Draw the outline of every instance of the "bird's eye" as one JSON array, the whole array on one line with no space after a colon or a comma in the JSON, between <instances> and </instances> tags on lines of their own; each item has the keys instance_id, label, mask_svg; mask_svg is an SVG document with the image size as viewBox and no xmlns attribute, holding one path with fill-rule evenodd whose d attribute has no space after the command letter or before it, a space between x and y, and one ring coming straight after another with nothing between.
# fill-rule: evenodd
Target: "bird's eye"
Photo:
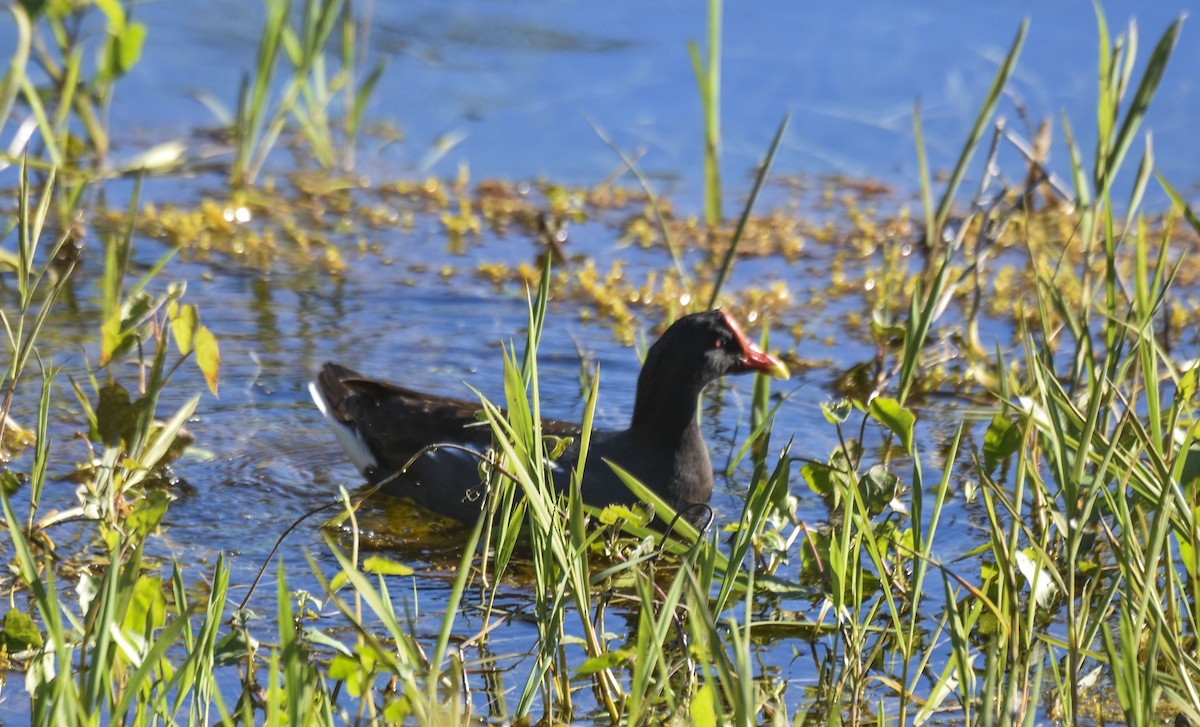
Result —
<instances>
[{"instance_id":1,"label":"bird's eye","mask_svg":"<svg viewBox=\"0 0 1200 727\"><path fill-rule=\"evenodd\" d=\"M724 344L724 340L720 338L716 338L714 342L714 347L720 349L718 348L722 348Z\"/></svg>"}]
</instances>

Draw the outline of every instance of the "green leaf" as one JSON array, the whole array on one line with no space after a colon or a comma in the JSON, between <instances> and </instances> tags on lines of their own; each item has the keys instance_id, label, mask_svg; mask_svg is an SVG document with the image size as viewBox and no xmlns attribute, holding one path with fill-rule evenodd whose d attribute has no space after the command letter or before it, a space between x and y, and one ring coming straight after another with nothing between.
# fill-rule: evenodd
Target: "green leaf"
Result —
<instances>
[{"instance_id":1,"label":"green leaf","mask_svg":"<svg viewBox=\"0 0 1200 727\"><path fill-rule=\"evenodd\" d=\"M1000 413L996 413L984 436L983 450L985 470L989 474L993 473L998 465L1018 450L1021 445L1023 434L1021 429L1017 424Z\"/></svg>"},{"instance_id":2,"label":"green leaf","mask_svg":"<svg viewBox=\"0 0 1200 727\"><path fill-rule=\"evenodd\" d=\"M690 721L693 727L717 727L717 718L714 688L711 683L705 683L697 689L689 705Z\"/></svg>"},{"instance_id":3,"label":"green leaf","mask_svg":"<svg viewBox=\"0 0 1200 727\"><path fill-rule=\"evenodd\" d=\"M101 343L100 366L104 366L115 356L119 349L125 348L124 344L129 336L122 336L122 322L120 313L118 312L109 317L101 326Z\"/></svg>"},{"instance_id":4,"label":"green leaf","mask_svg":"<svg viewBox=\"0 0 1200 727\"><path fill-rule=\"evenodd\" d=\"M150 636L152 632L162 628L166 621L166 601L161 578L142 574L136 582L133 591L133 599L126 613L123 626L126 633L137 636Z\"/></svg>"},{"instance_id":5,"label":"green leaf","mask_svg":"<svg viewBox=\"0 0 1200 727\"><path fill-rule=\"evenodd\" d=\"M116 57L118 75L124 75L139 61L147 32L144 24L135 22L126 25L124 29L117 38Z\"/></svg>"},{"instance_id":6,"label":"green leaf","mask_svg":"<svg viewBox=\"0 0 1200 727\"><path fill-rule=\"evenodd\" d=\"M369 686L375 669L375 657L368 649L356 648L354 657L341 654L336 655L330 663L329 672L330 678L344 682L350 695L354 697L361 696Z\"/></svg>"},{"instance_id":7,"label":"green leaf","mask_svg":"<svg viewBox=\"0 0 1200 727\"><path fill-rule=\"evenodd\" d=\"M143 292L132 296L102 324L102 340L100 365L104 366L131 347L135 340L134 329L151 311L156 302Z\"/></svg>"},{"instance_id":8,"label":"green leaf","mask_svg":"<svg viewBox=\"0 0 1200 727\"><path fill-rule=\"evenodd\" d=\"M888 397L876 397L871 401L870 410L870 415L898 436L906 453L913 455L913 440L916 417L910 410L904 407L895 399Z\"/></svg>"},{"instance_id":9,"label":"green leaf","mask_svg":"<svg viewBox=\"0 0 1200 727\"><path fill-rule=\"evenodd\" d=\"M258 642L249 636L245 630L240 628L233 630L217 643L213 652L213 663L218 667L231 666L240 663L258 649Z\"/></svg>"},{"instance_id":10,"label":"green leaf","mask_svg":"<svg viewBox=\"0 0 1200 727\"><path fill-rule=\"evenodd\" d=\"M842 399L841 401L832 403L828 402L822 402L820 406L823 414L830 424L838 425L844 423L852 410L852 405L850 401L846 399Z\"/></svg>"},{"instance_id":11,"label":"green leaf","mask_svg":"<svg viewBox=\"0 0 1200 727\"><path fill-rule=\"evenodd\" d=\"M363 571L383 575L407 576L414 574L414 569L406 565L382 556L367 557L363 563Z\"/></svg>"},{"instance_id":12,"label":"green leaf","mask_svg":"<svg viewBox=\"0 0 1200 727\"><path fill-rule=\"evenodd\" d=\"M598 515L599 522L606 525L612 525L620 523L630 523L640 526L648 525L651 519L643 508L632 508L627 505L607 505Z\"/></svg>"},{"instance_id":13,"label":"green leaf","mask_svg":"<svg viewBox=\"0 0 1200 727\"><path fill-rule=\"evenodd\" d=\"M133 430L137 423L138 409L130 400L128 393L120 384L113 382L100 389L98 403L96 407L97 433L99 441L107 446L117 446L125 434Z\"/></svg>"},{"instance_id":14,"label":"green leaf","mask_svg":"<svg viewBox=\"0 0 1200 727\"><path fill-rule=\"evenodd\" d=\"M33 620L26 614L16 609L10 609L4 617L2 632L0 630L0 642L10 653L31 648L40 648L43 644L42 635Z\"/></svg>"},{"instance_id":15,"label":"green leaf","mask_svg":"<svg viewBox=\"0 0 1200 727\"><path fill-rule=\"evenodd\" d=\"M872 514L876 514L880 512L894 499L899 488L899 479L882 464L875 464L862 477L860 481L860 491L868 511Z\"/></svg>"},{"instance_id":16,"label":"green leaf","mask_svg":"<svg viewBox=\"0 0 1200 727\"><path fill-rule=\"evenodd\" d=\"M389 702L383 711L385 723L392 724L399 724L406 723L407 717L412 714L412 705L410 701L407 697L402 697Z\"/></svg>"},{"instance_id":17,"label":"green leaf","mask_svg":"<svg viewBox=\"0 0 1200 727\"><path fill-rule=\"evenodd\" d=\"M118 30L126 25L126 14L119 0L93 0L95 5L104 13L108 22L108 26L110 30Z\"/></svg>"},{"instance_id":18,"label":"green leaf","mask_svg":"<svg viewBox=\"0 0 1200 727\"><path fill-rule=\"evenodd\" d=\"M19 491L22 483L17 474L10 471L0 472L0 489L7 495L12 495Z\"/></svg>"},{"instance_id":19,"label":"green leaf","mask_svg":"<svg viewBox=\"0 0 1200 727\"><path fill-rule=\"evenodd\" d=\"M167 493L160 490L150 490L138 503L133 512L127 517L126 524L139 539L144 539L156 529L164 516L171 498Z\"/></svg>"},{"instance_id":20,"label":"green leaf","mask_svg":"<svg viewBox=\"0 0 1200 727\"><path fill-rule=\"evenodd\" d=\"M205 378L209 388L214 396L218 396L218 385L220 365L220 356L218 343L216 338L206 326L200 326L195 332L194 341L197 363Z\"/></svg>"},{"instance_id":21,"label":"green leaf","mask_svg":"<svg viewBox=\"0 0 1200 727\"><path fill-rule=\"evenodd\" d=\"M604 652L585 661L580 667L577 673L581 677L618 667L631 661L632 652L627 649L618 649L614 651Z\"/></svg>"},{"instance_id":22,"label":"green leaf","mask_svg":"<svg viewBox=\"0 0 1200 727\"><path fill-rule=\"evenodd\" d=\"M357 659L349 656L338 654L331 661L328 670L328 675L332 680L347 682L351 696L360 696L357 690L358 680L354 678L357 674L359 665Z\"/></svg>"},{"instance_id":23,"label":"green leaf","mask_svg":"<svg viewBox=\"0 0 1200 727\"><path fill-rule=\"evenodd\" d=\"M808 463L803 466L801 470L801 475L807 483L812 491L823 496L829 496L834 492L833 470L827 466Z\"/></svg>"},{"instance_id":24,"label":"green leaf","mask_svg":"<svg viewBox=\"0 0 1200 727\"><path fill-rule=\"evenodd\" d=\"M172 334L181 355L186 355L191 352L198 321L198 314L197 307L191 304L179 305L176 301L172 301L166 306Z\"/></svg>"}]
</instances>

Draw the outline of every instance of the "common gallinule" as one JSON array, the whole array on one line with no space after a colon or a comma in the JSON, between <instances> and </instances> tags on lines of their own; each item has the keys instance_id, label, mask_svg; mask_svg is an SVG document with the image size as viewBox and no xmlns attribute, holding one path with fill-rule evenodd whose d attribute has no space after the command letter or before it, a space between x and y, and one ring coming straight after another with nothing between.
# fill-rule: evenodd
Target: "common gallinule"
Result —
<instances>
[{"instance_id":1,"label":"common gallinule","mask_svg":"<svg viewBox=\"0 0 1200 727\"><path fill-rule=\"evenodd\" d=\"M603 460L620 464L692 521L702 521L712 492L712 467L697 418L698 396L705 387L723 375L756 371L787 379L788 367L750 341L730 313L715 310L683 317L674 323L648 351L638 379L633 415L628 430L594 432L582 482L583 501L591 505L632 504L636 499ZM318 408L322 411L352 461L372 484L396 476L385 485L385 491L408 498L435 512L470 524L480 515L483 499L477 459L461 449L435 449L422 455L403 473L395 475L415 453L432 444L451 443L482 450L491 444L491 430L478 422L479 403L423 393L364 377L341 365L327 363L309 388ZM579 453L573 444L556 462L556 487L564 490ZM580 434L580 425L544 419L543 430L550 435L569 436Z\"/></svg>"}]
</instances>

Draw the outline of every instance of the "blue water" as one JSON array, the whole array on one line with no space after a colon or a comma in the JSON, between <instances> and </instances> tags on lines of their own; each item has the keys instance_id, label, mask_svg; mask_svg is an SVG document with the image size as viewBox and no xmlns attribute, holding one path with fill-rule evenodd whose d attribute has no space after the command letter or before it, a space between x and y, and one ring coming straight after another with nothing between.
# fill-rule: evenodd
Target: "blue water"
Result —
<instances>
[{"instance_id":1,"label":"blue water","mask_svg":"<svg viewBox=\"0 0 1200 727\"><path fill-rule=\"evenodd\" d=\"M628 150L644 149L643 168L669 181L694 207L701 180L701 112L686 45L706 38L703 2L598 3L539 0L506 3L425 1L357 3L370 18L370 59L385 58L389 66L366 114L371 120L394 120L407 138L373 156L379 177L419 169L437 139L461 135L464 140L432 166L436 173L453 174L460 163L468 163L476 177L534 178L593 183L619 168L619 160L594 134L585 118L591 118ZM919 100L933 168L951 166L988 87L1024 16L1030 18L1030 31L1010 91L1024 105L1033 124L1050 117L1054 123L1053 168L1065 176L1068 162L1059 115L1068 115L1087 159L1094 144L1097 32L1091 1L971 3L866 1L854 3L727 3L723 27L722 123L727 184L735 195L764 151L779 120L789 110L793 119L775 167L781 172L879 178L911 190L918 179L912 131L912 105ZM240 77L254 65L261 8L234 0L212 0L199 12L184 12L172 1L139 5L136 12L150 27L144 61L119 88L126 101L113 107L114 126L139 141L172 137L213 117L190 96L202 89L232 109ZM1188 21L1146 123L1154 133L1159 169L1179 187L1200 180L1200 139L1193 130L1200 107L1200 35ZM1104 3L1113 36L1136 15L1141 63L1170 22L1190 8L1187 2L1142 3L1130 0ZM1000 109L1017 131L1026 128L1009 101Z\"/></svg>"}]
</instances>

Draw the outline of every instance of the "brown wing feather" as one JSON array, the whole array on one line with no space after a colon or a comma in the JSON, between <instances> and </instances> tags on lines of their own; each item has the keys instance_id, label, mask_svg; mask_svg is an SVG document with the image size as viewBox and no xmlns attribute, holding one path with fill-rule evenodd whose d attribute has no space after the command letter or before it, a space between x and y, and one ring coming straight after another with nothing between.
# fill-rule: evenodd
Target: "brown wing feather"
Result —
<instances>
[{"instance_id":1,"label":"brown wing feather","mask_svg":"<svg viewBox=\"0 0 1200 727\"><path fill-rule=\"evenodd\" d=\"M481 448L491 444L491 430L479 417L481 407L478 402L416 391L385 382L367 378L344 366L327 362L317 378L318 385L335 418L354 426L375 456L381 471L395 470L403 466L412 455L429 444L451 442ZM579 434L580 425L556 420L544 420L543 431L556 436L570 436Z\"/></svg>"}]
</instances>

